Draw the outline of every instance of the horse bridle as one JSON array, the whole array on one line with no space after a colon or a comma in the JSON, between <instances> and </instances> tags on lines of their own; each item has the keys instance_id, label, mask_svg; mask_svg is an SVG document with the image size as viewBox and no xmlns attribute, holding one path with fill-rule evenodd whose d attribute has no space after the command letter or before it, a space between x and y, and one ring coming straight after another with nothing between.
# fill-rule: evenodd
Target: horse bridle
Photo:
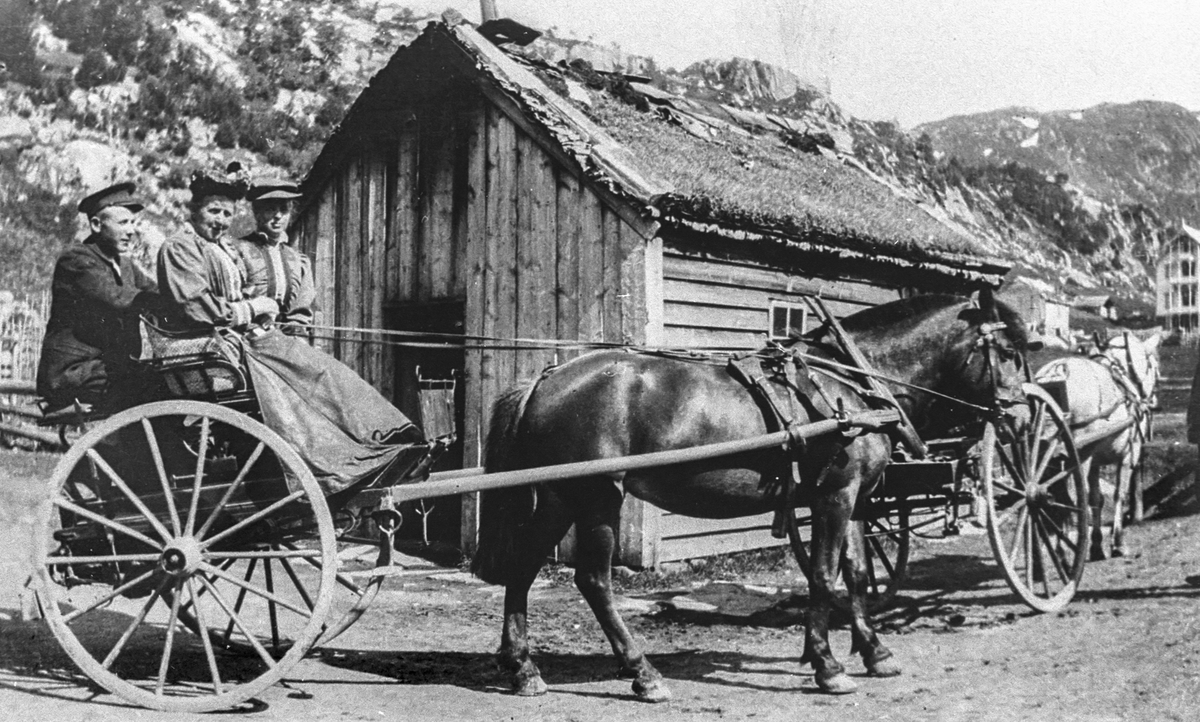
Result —
<instances>
[{"instance_id":1,"label":"horse bridle","mask_svg":"<svg viewBox=\"0 0 1200 722\"><path fill-rule=\"evenodd\" d=\"M1021 353L1017 348L1005 348L996 337L997 332L1008 329L1006 322L983 322L977 329L979 336L963 364L969 364L975 352L980 351L983 356L986 371L993 390L993 397L998 411L1024 404L1028 401L1023 391L1018 387L1014 389L1007 388L1000 383L998 368L1000 364L999 357L1012 353L1013 358L1021 358ZM1028 376L1028 363L1022 363L1025 368Z\"/></svg>"}]
</instances>

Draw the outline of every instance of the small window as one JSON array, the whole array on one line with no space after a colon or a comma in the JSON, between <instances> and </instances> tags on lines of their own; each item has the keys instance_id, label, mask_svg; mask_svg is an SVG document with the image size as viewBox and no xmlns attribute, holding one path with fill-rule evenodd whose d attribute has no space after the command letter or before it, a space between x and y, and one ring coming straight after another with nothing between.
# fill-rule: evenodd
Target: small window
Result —
<instances>
[{"instance_id":1,"label":"small window","mask_svg":"<svg viewBox=\"0 0 1200 722\"><path fill-rule=\"evenodd\" d=\"M1180 277L1185 278L1189 278L1195 276L1195 261L1188 259L1182 259L1180 262Z\"/></svg>"},{"instance_id":2,"label":"small window","mask_svg":"<svg viewBox=\"0 0 1200 722\"><path fill-rule=\"evenodd\" d=\"M770 310L770 326L769 337L773 340L784 340L800 336L806 330L807 308L801 305L778 302L772 302Z\"/></svg>"}]
</instances>

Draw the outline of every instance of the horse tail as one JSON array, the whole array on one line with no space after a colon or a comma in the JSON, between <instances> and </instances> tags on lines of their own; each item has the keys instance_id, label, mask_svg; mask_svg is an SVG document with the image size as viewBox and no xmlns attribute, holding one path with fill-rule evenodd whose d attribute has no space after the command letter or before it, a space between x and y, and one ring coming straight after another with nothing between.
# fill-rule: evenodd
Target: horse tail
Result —
<instances>
[{"instance_id":1,"label":"horse tail","mask_svg":"<svg viewBox=\"0 0 1200 722\"><path fill-rule=\"evenodd\" d=\"M493 584L506 585L519 566L520 556L525 547L520 543L520 529L531 518L535 505L535 493L533 487L512 487L486 491L481 494L478 545L471 564L471 572L484 581ZM485 449L485 471L490 472L505 471L520 468L518 430L529 398L537 385L535 381L525 386L517 387L506 392L495 402L491 414Z\"/></svg>"}]
</instances>

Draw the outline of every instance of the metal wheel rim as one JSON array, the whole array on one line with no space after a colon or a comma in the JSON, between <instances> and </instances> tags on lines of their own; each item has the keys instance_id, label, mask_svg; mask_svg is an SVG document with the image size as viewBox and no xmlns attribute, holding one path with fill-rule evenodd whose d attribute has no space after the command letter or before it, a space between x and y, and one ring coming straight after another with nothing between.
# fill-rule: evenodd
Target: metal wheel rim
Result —
<instances>
[{"instance_id":1,"label":"metal wheel rim","mask_svg":"<svg viewBox=\"0 0 1200 722\"><path fill-rule=\"evenodd\" d=\"M1031 424L1012 444L1004 444L994 421L985 425L980 471L985 499L988 536L995 557L1011 590L1036 611L1051 612L1063 609L1076 593L1086 564L1090 516L1086 482L1069 426L1061 410L1047 392L1034 385L1025 385L1031 409ZM1043 493L1027 498L1030 478ZM1000 497L1015 503L1007 507L997 504ZM1017 441L1023 442L1028 454L1017 450ZM1049 498L1049 493L1068 494L1058 499ZM1009 528L1016 528L1010 539ZM1038 437L1036 445L1028 441Z\"/></svg>"}]
</instances>

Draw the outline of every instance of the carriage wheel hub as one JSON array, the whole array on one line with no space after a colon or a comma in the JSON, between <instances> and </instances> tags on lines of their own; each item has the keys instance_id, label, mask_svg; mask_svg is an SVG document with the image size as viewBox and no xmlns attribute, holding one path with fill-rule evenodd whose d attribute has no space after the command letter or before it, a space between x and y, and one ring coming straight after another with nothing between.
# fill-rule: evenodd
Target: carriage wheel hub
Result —
<instances>
[{"instance_id":1,"label":"carriage wheel hub","mask_svg":"<svg viewBox=\"0 0 1200 722\"><path fill-rule=\"evenodd\" d=\"M188 576L196 571L203 560L200 544L194 537L182 537L174 540L167 545L160 558L160 566L167 573L173 576L180 577Z\"/></svg>"}]
</instances>

